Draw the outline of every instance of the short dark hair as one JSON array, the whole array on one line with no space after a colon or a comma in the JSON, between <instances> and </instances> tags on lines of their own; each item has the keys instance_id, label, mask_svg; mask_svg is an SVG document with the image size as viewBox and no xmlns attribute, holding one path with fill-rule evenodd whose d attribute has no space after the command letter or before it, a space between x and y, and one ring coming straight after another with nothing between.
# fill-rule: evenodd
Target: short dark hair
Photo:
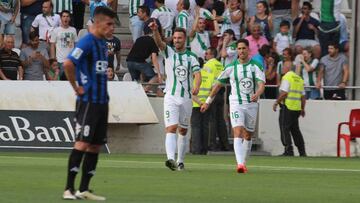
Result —
<instances>
[{"instance_id":1,"label":"short dark hair","mask_svg":"<svg viewBox=\"0 0 360 203\"><path fill-rule=\"evenodd\" d=\"M216 48L215 47L211 47L207 49L210 50L211 54L215 57L217 57L217 55L218 53Z\"/></svg>"},{"instance_id":2,"label":"short dark hair","mask_svg":"<svg viewBox=\"0 0 360 203\"><path fill-rule=\"evenodd\" d=\"M157 2L161 4L164 4L165 1L163 0L155 0L155 2Z\"/></svg>"},{"instance_id":3,"label":"short dark hair","mask_svg":"<svg viewBox=\"0 0 360 203\"><path fill-rule=\"evenodd\" d=\"M259 50L259 54L264 57L271 54L271 46L267 45L262 45Z\"/></svg>"},{"instance_id":4,"label":"short dark hair","mask_svg":"<svg viewBox=\"0 0 360 203\"><path fill-rule=\"evenodd\" d=\"M37 37L39 37L39 33L35 31L33 31L29 33L29 39L32 40L33 40Z\"/></svg>"},{"instance_id":5,"label":"short dark hair","mask_svg":"<svg viewBox=\"0 0 360 203\"><path fill-rule=\"evenodd\" d=\"M328 47L331 46L335 47L334 48L339 50L340 46L339 48L339 43L332 41L330 43L329 41Z\"/></svg>"},{"instance_id":6,"label":"short dark hair","mask_svg":"<svg viewBox=\"0 0 360 203\"><path fill-rule=\"evenodd\" d=\"M207 0L195 0L195 1L197 5L197 6L202 7L203 7L206 1Z\"/></svg>"},{"instance_id":7,"label":"short dark hair","mask_svg":"<svg viewBox=\"0 0 360 203\"><path fill-rule=\"evenodd\" d=\"M281 20L280 27L287 26L289 29L290 27L290 22L286 20L283 20L282 22Z\"/></svg>"},{"instance_id":8,"label":"short dark hair","mask_svg":"<svg viewBox=\"0 0 360 203\"><path fill-rule=\"evenodd\" d=\"M237 40L235 34L235 33L232 29L228 29L226 30L225 30L223 34L227 33L228 34L233 35L233 40Z\"/></svg>"},{"instance_id":9,"label":"short dark hair","mask_svg":"<svg viewBox=\"0 0 360 203\"><path fill-rule=\"evenodd\" d=\"M50 65L54 63L55 62L57 62L57 59L53 58L51 58L50 57L49 62Z\"/></svg>"},{"instance_id":10,"label":"short dark hair","mask_svg":"<svg viewBox=\"0 0 360 203\"><path fill-rule=\"evenodd\" d=\"M62 12L61 10L60 17L62 17L64 13L68 14L70 18L71 14L69 10L63 10Z\"/></svg>"},{"instance_id":11,"label":"short dark hair","mask_svg":"<svg viewBox=\"0 0 360 203\"><path fill-rule=\"evenodd\" d=\"M237 40L237 44L236 42L237 46L239 43L244 43L248 48L249 46L249 41L246 39L241 39Z\"/></svg>"},{"instance_id":12,"label":"short dark hair","mask_svg":"<svg viewBox=\"0 0 360 203\"><path fill-rule=\"evenodd\" d=\"M185 29L184 28L176 27L174 30L174 34L176 32L180 32L184 34L186 37L187 34Z\"/></svg>"},{"instance_id":13,"label":"short dark hair","mask_svg":"<svg viewBox=\"0 0 360 203\"><path fill-rule=\"evenodd\" d=\"M307 1L305 1L304 3L303 1L303 6L305 6L309 7L310 10L314 9L313 8L311 3Z\"/></svg>"},{"instance_id":14,"label":"short dark hair","mask_svg":"<svg viewBox=\"0 0 360 203\"><path fill-rule=\"evenodd\" d=\"M185 10L189 10L190 8L190 1L188 0L183 0L183 7Z\"/></svg>"},{"instance_id":15,"label":"short dark hair","mask_svg":"<svg viewBox=\"0 0 360 203\"><path fill-rule=\"evenodd\" d=\"M150 10L148 6L144 5L140 6L137 8L142 10L142 12L146 13L147 16L150 16Z\"/></svg>"},{"instance_id":16,"label":"short dark hair","mask_svg":"<svg viewBox=\"0 0 360 203\"><path fill-rule=\"evenodd\" d=\"M43 4L47 2L51 2L50 3L51 8L53 8L53 4L51 0L44 0L43 3Z\"/></svg>"},{"instance_id":17,"label":"short dark hair","mask_svg":"<svg viewBox=\"0 0 360 203\"><path fill-rule=\"evenodd\" d=\"M146 35L151 34L152 32L152 31L149 27L150 23L154 22L155 21L158 27L158 30L161 35L162 31L162 27L159 20L155 18L151 18L147 20L144 24L143 31L145 36Z\"/></svg>"},{"instance_id":18,"label":"short dark hair","mask_svg":"<svg viewBox=\"0 0 360 203\"><path fill-rule=\"evenodd\" d=\"M98 15L104 15L108 17L113 18L113 19L117 17L116 13L111 9L107 7L103 6L98 6L100 7L96 7L94 13L94 17L96 17Z\"/></svg>"}]
</instances>

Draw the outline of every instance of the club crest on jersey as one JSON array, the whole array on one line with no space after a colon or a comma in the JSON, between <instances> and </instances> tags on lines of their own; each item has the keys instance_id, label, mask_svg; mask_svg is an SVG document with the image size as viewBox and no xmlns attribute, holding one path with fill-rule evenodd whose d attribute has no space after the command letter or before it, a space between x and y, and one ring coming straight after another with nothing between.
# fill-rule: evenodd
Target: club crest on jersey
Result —
<instances>
[{"instance_id":1,"label":"club crest on jersey","mask_svg":"<svg viewBox=\"0 0 360 203\"><path fill-rule=\"evenodd\" d=\"M83 52L83 50L77 47L76 47L71 54L71 56L78 60L81 56Z\"/></svg>"},{"instance_id":2,"label":"club crest on jersey","mask_svg":"<svg viewBox=\"0 0 360 203\"><path fill-rule=\"evenodd\" d=\"M108 62L106 61L96 61L96 73L99 74L106 74L106 73L108 66Z\"/></svg>"},{"instance_id":3,"label":"club crest on jersey","mask_svg":"<svg viewBox=\"0 0 360 203\"><path fill-rule=\"evenodd\" d=\"M174 71L175 71L175 75L177 79L181 82L185 81L186 80L187 80L188 71L186 67L181 65L180 65L176 67Z\"/></svg>"},{"instance_id":4,"label":"club crest on jersey","mask_svg":"<svg viewBox=\"0 0 360 203\"><path fill-rule=\"evenodd\" d=\"M253 90L254 87L253 80L249 78L244 78L240 80L240 87L241 85L240 89L241 93L246 94L250 94Z\"/></svg>"}]
</instances>

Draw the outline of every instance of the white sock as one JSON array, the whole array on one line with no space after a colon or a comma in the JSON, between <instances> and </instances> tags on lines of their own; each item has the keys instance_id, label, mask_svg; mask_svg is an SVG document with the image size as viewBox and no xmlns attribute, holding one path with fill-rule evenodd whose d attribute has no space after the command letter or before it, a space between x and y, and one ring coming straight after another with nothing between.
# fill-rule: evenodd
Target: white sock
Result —
<instances>
[{"instance_id":1,"label":"white sock","mask_svg":"<svg viewBox=\"0 0 360 203\"><path fill-rule=\"evenodd\" d=\"M242 138L234 138L234 143L233 143L235 155L237 163L238 164L243 164L244 160L242 158L243 148L242 150L243 146L242 144L243 140Z\"/></svg>"},{"instance_id":2,"label":"white sock","mask_svg":"<svg viewBox=\"0 0 360 203\"><path fill-rule=\"evenodd\" d=\"M185 154L186 152L187 140L187 136L181 135L179 133L178 138L178 156L177 163L183 163L184 161Z\"/></svg>"},{"instance_id":3,"label":"white sock","mask_svg":"<svg viewBox=\"0 0 360 203\"><path fill-rule=\"evenodd\" d=\"M168 161L170 159L175 160L176 144L176 134L174 133L166 133L165 144L166 152Z\"/></svg>"},{"instance_id":4,"label":"white sock","mask_svg":"<svg viewBox=\"0 0 360 203\"><path fill-rule=\"evenodd\" d=\"M247 158L250 154L252 144L252 140L251 139L249 140L244 139L243 143L242 144L243 146L242 147L243 153L242 151L242 156L243 164L246 164L246 160Z\"/></svg>"}]
</instances>

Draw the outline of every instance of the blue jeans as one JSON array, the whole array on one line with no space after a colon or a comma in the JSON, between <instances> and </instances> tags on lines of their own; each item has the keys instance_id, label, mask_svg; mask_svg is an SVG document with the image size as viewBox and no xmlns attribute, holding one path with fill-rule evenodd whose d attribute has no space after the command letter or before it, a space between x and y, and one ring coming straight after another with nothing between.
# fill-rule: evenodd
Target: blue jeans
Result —
<instances>
[{"instance_id":1,"label":"blue jeans","mask_svg":"<svg viewBox=\"0 0 360 203\"><path fill-rule=\"evenodd\" d=\"M144 62L146 63L141 63L137 62L127 61L127 65L128 69L133 81L140 81L140 77L141 73L143 73L145 77L145 82L146 82L152 79L155 75L155 73L153 69L151 64Z\"/></svg>"},{"instance_id":2,"label":"blue jeans","mask_svg":"<svg viewBox=\"0 0 360 203\"><path fill-rule=\"evenodd\" d=\"M28 44L29 42L29 36L32 23L34 20L36 16L27 15L23 14L21 14L21 24L22 36L22 40L24 44Z\"/></svg>"},{"instance_id":3,"label":"blue jeans","mask_svg":"<svg viewBox=\"0 0 360 203\"><path fill-rule=\"evenodd\" d=\"M320 91L317 89L313 89L309 90L306 90L306 99L310 99L315 100L320 98Z\"/></svg>"},{"instance_id":4,"label":"blue jeans","mask_svg":"<svg viewBox=\"0 0 360 203\"><path fill-rule=\"evenodd\" d=\"M130 18L130 22L129 27L132 35L133 41L133 42L137 41L135 40L140 37L141 35L142 37L143 25L144 24L143 21L140 20L138 16L133 16L131 17Z\"/></svg>"}]
</instances>

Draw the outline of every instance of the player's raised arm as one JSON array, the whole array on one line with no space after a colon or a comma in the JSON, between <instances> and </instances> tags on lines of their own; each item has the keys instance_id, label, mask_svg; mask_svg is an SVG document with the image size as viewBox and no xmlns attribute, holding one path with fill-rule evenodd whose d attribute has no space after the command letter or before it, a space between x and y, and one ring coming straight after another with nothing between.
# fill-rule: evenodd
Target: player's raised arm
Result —
<instances>
[{"instance_id":1,"label":"player's raised arm","mask_svg":"<svg viewBox=\"0 0 360 203\"><path fill-rule=\"evenodd\" d=\"M163 40L162 42L161 36L158 29L158 26L155 20L149 24L149 28L151 29L153 33L153 37L156 44L161 51L165 50L166 46L166 44Z\"/></svg>"}]
</instances>

